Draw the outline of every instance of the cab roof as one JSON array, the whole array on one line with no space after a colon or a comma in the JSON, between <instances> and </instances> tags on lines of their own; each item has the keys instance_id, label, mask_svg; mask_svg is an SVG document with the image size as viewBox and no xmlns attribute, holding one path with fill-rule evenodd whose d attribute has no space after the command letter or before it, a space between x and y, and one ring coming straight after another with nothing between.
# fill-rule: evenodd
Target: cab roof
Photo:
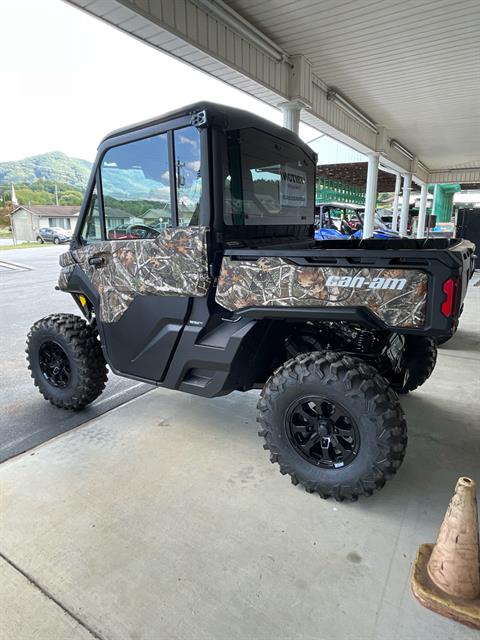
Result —
<instances>
[{"instance_id":1,"label":"cab roof","mask_svg":"<svg viewBox=\"0 0 480 640\"><path fill-rule=\"evenodd\" d=\"M114 130L105 136L101 141L100 146L116 137L160 124L167 121L205 111L208 125L219 127L224 130L240 129L250 127L254 127L300 147L316 162L316 153L293 132L251 112L220 104L206 101L200 101L181 108L173 110L164 114Z\"/></svg>"}]
</instances>

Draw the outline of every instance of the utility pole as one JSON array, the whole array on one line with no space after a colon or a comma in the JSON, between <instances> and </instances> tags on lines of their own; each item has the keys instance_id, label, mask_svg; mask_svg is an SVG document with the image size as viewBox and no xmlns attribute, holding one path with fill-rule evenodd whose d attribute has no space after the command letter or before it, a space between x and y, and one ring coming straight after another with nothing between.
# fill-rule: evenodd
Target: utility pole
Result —
<instances>
[{"instance_id":1,"label":"utility pole","mask_svg":"<svg viewBox=\"0 0 480 640\"><path fill-rule=\"evenodd\" d=\"M57 207L59 205L58 198L58 194L57 185L55 182L55 202Z\"/></svg>"},{"instance_id":2,"label":"utility pole","mask_svg":"<svg viewBox=\"0 0 480 640\"><path fill-rule=\"evenodd\" d=\"M181 170L185 165L185 163L180 161L181 160L177 159L177 187L181 187L185 185L185 179L181 172Z\"/></svg>"}]
</instances>

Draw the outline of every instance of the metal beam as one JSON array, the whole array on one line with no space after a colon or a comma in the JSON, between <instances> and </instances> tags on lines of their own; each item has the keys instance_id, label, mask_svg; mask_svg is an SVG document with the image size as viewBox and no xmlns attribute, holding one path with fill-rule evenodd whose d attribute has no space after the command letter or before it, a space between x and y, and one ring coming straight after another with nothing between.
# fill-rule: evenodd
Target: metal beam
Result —
<instances>
[{"instance_id":1,"label":"metal beam","mask_svg":"<svg viewBox=\"0 0 480 640\"><path fill-rule=\"evenodd\" d=\"M478 167L455 168L442 170L429 171L427 183L431 184L443 184L452 183L456 184L467 183L480 183L480 162Z\"/></svg>"}]
</instances>

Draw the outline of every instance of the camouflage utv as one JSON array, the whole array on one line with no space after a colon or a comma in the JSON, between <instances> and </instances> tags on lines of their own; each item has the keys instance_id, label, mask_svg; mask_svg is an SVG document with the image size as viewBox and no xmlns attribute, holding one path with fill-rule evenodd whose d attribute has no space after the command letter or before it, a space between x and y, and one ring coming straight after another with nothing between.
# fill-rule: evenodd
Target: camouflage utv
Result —
<instances>
[{"instance_id":1,"label":"camouflage utv","mask_svg":"<svg viewBox=\"0 0 480 640\"><path fill-rule=\"evenodd\" d=\"M401 465L407 441L406 424L397 393L406 393L423 384L432 373L436 358L435 338L452 333L473 267L473 245L465 241L396 239L314 242L316 155L291 132L248 113L204 103L113 132L102 141L69 251L61 256L60 289L72 295L84 317L56 313L35 323L28 336L28 361L35 383L44 397L58 407L77 410L94 401L104 389L108 366L116 374L208 398L235 392L261 388L257 418L271 460L296 483L323 497L354 500L383 486Z\"/></svg>"}]
</instances>

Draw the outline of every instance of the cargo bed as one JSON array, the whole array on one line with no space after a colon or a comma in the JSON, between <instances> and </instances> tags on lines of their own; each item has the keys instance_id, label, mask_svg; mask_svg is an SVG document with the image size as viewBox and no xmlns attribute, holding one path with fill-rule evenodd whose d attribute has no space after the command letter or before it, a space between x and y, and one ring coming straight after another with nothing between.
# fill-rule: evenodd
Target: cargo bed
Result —
<instances>
[{"instance_id":1,"label":"cargo bed","mask_svg":"<svg viewBox=\"0 0 480 640\"><path fill-rule=\"evenodd\" d=\"M282 316L316 320L346 320L374 329L387 329L402 333L412 333L428 335L433 337L451 334L455 329L474 266L474 245L468 241L459 239L379 239L309 242L303 243L261 242L258 246L253 239L239 247L225 250L216 293L217 302L230 311L257 318L270 318Z\"/></svg>"}]
</instances>

